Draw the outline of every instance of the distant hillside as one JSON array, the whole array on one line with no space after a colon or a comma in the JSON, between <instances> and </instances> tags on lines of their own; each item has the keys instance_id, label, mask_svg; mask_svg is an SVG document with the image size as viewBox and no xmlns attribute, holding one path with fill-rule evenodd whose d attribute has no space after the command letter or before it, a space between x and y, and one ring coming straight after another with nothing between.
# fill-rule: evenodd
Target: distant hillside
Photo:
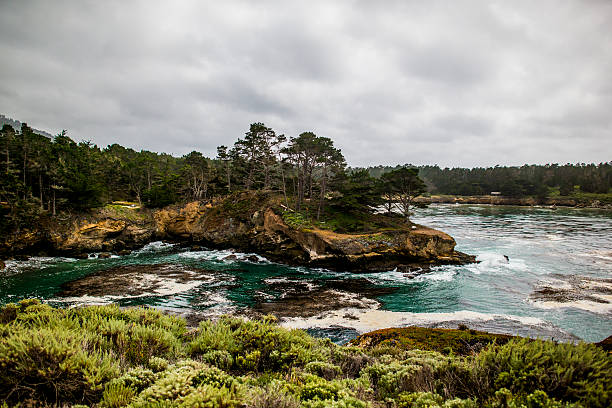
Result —
<instances>
[{"instance_id":1,"label":"distant hillside","mask_svg":"<svg viewBox=\"0 0 612 408\"><path fill-rule=\"evenodd\" d=\"M0 114L0 129L4 124L8 124L13 127L16 131L20 131L22 123L22 122L13 119L2 114ZM32 128L33 132L37 134L51 138L53 138L53 135L45 131L44 131L37 129Z\"/></svg>"}]
</instances>

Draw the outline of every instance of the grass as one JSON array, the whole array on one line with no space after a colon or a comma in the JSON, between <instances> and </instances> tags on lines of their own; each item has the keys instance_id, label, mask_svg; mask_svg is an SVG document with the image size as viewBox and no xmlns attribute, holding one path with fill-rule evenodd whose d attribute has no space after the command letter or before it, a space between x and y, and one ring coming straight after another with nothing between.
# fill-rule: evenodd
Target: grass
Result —
<instances>
[{"instance_id":1,"label":"grass","mask_svg":"<svg viewBox=\"0 0 612 408\"><path fill-rule=\"evenodd\" d=\"M112 218L121 219L138 222L146 221L148 217L146 212L144 212L139 208L131 208L121 204L107 204L100 210L108 216Z\"/></svg>"},{"instance_id":2,"label":"grass","mask_svg":"<svg viewBox=\"0 0 612 408\"><path fill-rule=\"evenodd\" d=\"M272 317L250 321L227 317L214 321L203 321L196 330L188 330L184 320L146 308L121 308L108 306L68 309L56 309L32 299L4 306L0 311L0 399L5 407L13 406L166 407L249 407L253 408L342 407L610 407L612 384L612 358L609 353L592 344L558 344L548 341L517 339L466 330L445 331L421 329L379 331L368 337L375 340L361 346L337 346L328 340L312 338L303 331L280 328ZM476 339L481 347L456 347Z\"/></svg>"}]
</instances>

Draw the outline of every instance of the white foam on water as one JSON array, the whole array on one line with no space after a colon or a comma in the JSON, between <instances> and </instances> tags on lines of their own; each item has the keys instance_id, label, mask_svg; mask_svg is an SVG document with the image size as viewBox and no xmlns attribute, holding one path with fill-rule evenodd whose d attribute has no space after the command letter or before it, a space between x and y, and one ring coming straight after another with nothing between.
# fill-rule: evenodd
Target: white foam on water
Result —
<instances>
[{"instance_id":1,"label":"white foam on water","mask_svg":"<svg viewBox=\"0 0 612 408\"><path fill-rule=\"evenodd\" d=\"M419 275L414 278L413 281L418 282L430 281L439 282L448 282L452 281L457 272L453 270L447 270L443 271L437 271Z\"/></svg>"},{"instance_id":2,"label":"white foam on water","mask_svg":"<svg viewBox=\"0 0 612 408\"><path fill-rule=\"evenodd\" d=\"M498 320L508 320L529 326L536 326L549 325L544 320L534 317L528 317L503 314L490 314L466 310L453 312L427 313L398 312L376 309L369 309L365 310L353 308L345 308L307 318L283 318L280 323L283 327L303 329L338 326L354 328L359 334L379 329L393 327L424 326L446 322L467 321L475 321L482 322Z\"/></svg>"},{"instance_id":3,"label":"white foam on water","mask_svg":"<svg viewBox=\"0 0 612 408\"><path fill-rule=\"evenodd\" d=\"M219 261L226 263L242 262L253 263L271 263L268 259L260 255L253 253L242 253L230 249L226 250L206 250L182 252L177 255L181 258L185 258L198 260ZM257 262L248 259L250 257L257 257ZM233 257L230 259L225 259L228 257Z\"/></svg>"},{"instance_id":4,"label":"white foam on water","mask_svg":"<svg viewBox=\"0 0 612 408\"><path fill-rule=\"evenodd\" d=\"M175 244L163 242L161 241L154 241L133 252L134 254L149 253L171 248L175 247Z\"/></svg>"},{"instance_id":5,"label":"white foam on water","mask_svg":"<svg viewBox=\"0 0 612 408\"><path fill-rule=\"evenodd\" d=\"M542 279L538 283L538 287L543 288L549 288L565 290L570 290L574 289L574 286L565 280L551 277L547 277Z\"/></svg>"},{"instance_id":6,"label":"white foam on water","mask_svg":"<svg viewBox=\"0 0 612 408\"><path fill-rule=\"evenodd\" d=\"M5 260L5 268L0 271L0 274L5 276L14 274L25 270L36 269L42 269L48 266L63 262L75 262L78 260L74 258L62 257L32 257L25 261L9 260Z\"/></svg>"},{"instance_id":7,"label":"white foam on water","mask_svg":"<svg viewBox=\"0 0 612 408\"><path fill-rule=\"evenodd\" d=\"M563 302L556 301L528 300L531 304L539 308L546 309L553 309L574 308L600 314L608 314L612 313L612 295L592 294L591 296L600 299L605 302L598 302L590 300L579 300Z\"/></svg>"},{"instance_id":8,"label":"white foam on water","mask_svg":"<svg viewBox=\"0 0 612 408\"><path fill-rule=\"evenodd\" d=\"M91 296L87 294L81 296L57 298L51 299L53 301L73 303L77 305L86 305L107 304L115 302L122 299L130 299L154 296L169 296L187 292L201 285L211 283L217 280L213 277L208 277L196 276L195 272L188 271L184 271L193 275L194 279L186 282L182 282L171 277L149 273L139 273L137 279L133 279L130 290L138 290L143 292L137 295L124 294L118 295Z\"/></svg>"},{"instance_id":9,"label":"white foam on water","mask_svg":"<svg viewBox=\"0 0 612 408\"><path fill-rule=\"evenodd\" d=\"M226 262L234 262L230 260L225 261L223 258L227 257L231 255L239 256L239 254L231 250L201 250L199 251L194 251L182 252L177 255L181 258L184 258L200 260L223 261Z\"/></svg>"},{"instance_id":10,"label":"white foam on water","mask_svg":"<svg viewBox=\"0 0 612 408\"><path fill-rule=\"evenodd\" d=\"M316 283L311 280L292 278L279 276L275 277L265 278L262 282L268 285L281 284L294 284L301 285L305 286L307 291L312 291L318 288L319 284Z\"/></svg>"},{"instance_id":11,"label":"white foam on water","mask_svg":"<svg viewBox=\"0 0 612 408\"><path fill-rule=\"evenodd\" d=\"M551 241L560 241L564 240L564 237L562 235L554 234L545 234L544 237ZM562 233L562 231L559 231L559 233Z\"/></svg>"},{"instance_id":12,"label":"white foam on water","mask_svg":"<svg viewBox=\"0 0 612 408\"><path fill-rule=\"evenodd\" d=\"M390 271L375 273L364 274L363 276L370 281L374 283L410 283L414 281L414 276L401 272L396 269Z\"/></svg>"},{"instance_id":13,"label":"white foam on water","mask_svg":"<svg viewBox=\"0 0 612 408\"><path fill-rule=\"evenodd\" d=\"M577 297L577 299L570 299L563 301L540 299L528 299L527 301L538 308L547 309L553 309L574 308L584 310L595 313L604 314L612 313L612 281L581 276L570 276L556 278L551 276L543 279L537 284L540 289L550 288L554 290L569 291L569 295ZM599 299L602 302L586 298L587 297ZM581 300L580 297L586 297Z\"/></svg>"}]
</instances>

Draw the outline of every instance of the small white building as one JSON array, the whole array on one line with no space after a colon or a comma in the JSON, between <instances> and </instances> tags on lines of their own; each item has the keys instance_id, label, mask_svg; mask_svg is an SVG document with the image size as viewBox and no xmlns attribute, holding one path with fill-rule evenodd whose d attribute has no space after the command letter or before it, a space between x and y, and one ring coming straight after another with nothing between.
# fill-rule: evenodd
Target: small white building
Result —
<instances>
[{"instance_id":1,"label":"small white building","mask_svg":"<svg viewBox=\"0 0 612 408\"><path fill-rule=\"evenodd\" d=\"M501 192L497 191L494 191L489 194L492 196L501 196Z\"/></svg>"}]
</instances>

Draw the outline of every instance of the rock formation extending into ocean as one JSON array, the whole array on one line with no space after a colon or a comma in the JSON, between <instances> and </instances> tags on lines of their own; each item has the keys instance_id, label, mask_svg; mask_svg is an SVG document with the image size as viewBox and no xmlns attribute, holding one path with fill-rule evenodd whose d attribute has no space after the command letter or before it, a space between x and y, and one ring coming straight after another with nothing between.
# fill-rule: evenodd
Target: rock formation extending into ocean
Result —
<instances>
[{"instance_id":1,"label":"rock formation extending into ocean","mask_svg":"<svg viewBox=\"0 0 612 408\"><path fill-rule=\"evenodd\" d=\"M190 202L184 205L167 207L159 210L133 209L110 206L65 220L52 218L36 231L27 231L0 244L0 256L7 257L19 254L36 255L44 253L79 257L98 252L119 252L140 247L156 239L214 248L230 248L257 253L271 260L287 264L355 271L379 271L395 269L406 271L442 264L460 264L474 262L474 257L454 250L455 240L443 232L415 224L394 217L388 227L360 233L341 233L315 226L297 226L285 221L281 197L271 192L241 192L213 201Z\"/></svg>"}]
</instances>

